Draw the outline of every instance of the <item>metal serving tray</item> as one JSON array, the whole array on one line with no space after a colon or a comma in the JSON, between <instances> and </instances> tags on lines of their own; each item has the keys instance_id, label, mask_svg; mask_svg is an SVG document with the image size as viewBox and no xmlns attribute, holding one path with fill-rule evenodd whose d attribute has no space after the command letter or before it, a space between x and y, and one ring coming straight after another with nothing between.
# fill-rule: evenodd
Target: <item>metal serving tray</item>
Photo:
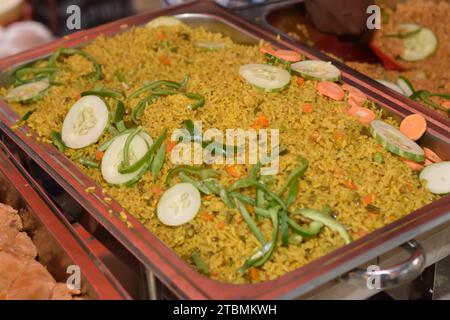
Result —
<instances>
[{"instance_id":1,"label":"metal serving tray","mask_svg":"<svg viewBox=\"0 0 450 320\"><path fill-rule=\"evenodd\" d=\"M304 4L304 0L291 0L274 3L256 5L240 8L235 12L260 26L280 35L282 39L296 44L303 47L309 47L304 43L306 39L298 40L287 34L296 30L296 23L305 23L308 27L310 38L315 42L313 51L317 51L316 49L333 54L344 60L366 62L372 63L380 61L369 48L367 44L360 43L362 40L367 42L367 39L362 39L353 37L338 37L321 33L312 27L306 16L306 12ZM421 104L402 95L390 89L376 83L376 81L356 71L350 71L350 67L346 66L345 69L352 75L365 82L371 87L381 91L385 91L390 95L394 102L404 108L410 106L422 114L431 115L450 128L450 118L444 116L427 108ZM403 0L382 0L384 4L395 7L397 3L404 2ZM325 55L323 52L318 58L324 59ZM338 63L340 68L344 67L342 63ZM326 60L334 60L329 58Z\"/></svg>"},{"instance_id":2,"label":"metal serving tray","mask_svg":"<svg viewBox=\"0 0 450 320\"><path fill-rule=\"evenodd\" d=\"M37 178L41 175L53 179L80 207L84 213L74 212L71 219L83 222L87 230L93 233L97 227L106 230L147 269L148 281L152 298L161 297L161 292L156 289L163 287L164 293L176 298L213 299L248 299L297 298L330 281L340 277L357 267L393 249L450 221L450 196L445 197L389 225L275 280L257 284L239 285L217 282L199 274L181 259L166 245L129 214L128 219L134 227L129 229L117 216L124 209L116 202L106 203L101 188L79 170L65 156L52 146L38 142L32 137L33 133L25 126L15 130L10 128L19 117L4 103L0 102L0 129L3 138L10 148L21 154L24 163L36 164L40 171ZM275 33L261 28L209 2L197 1L156 12L135 16L79 33L31 51L0 61L0 67L11 67L47 55L61 45L68 46L80 45L93 39L100 34L113 35L135 25L140 25L159 15L176 15L186 23L193 26L203 26L208 30L221 32L242 43L255 44L261 39L273 42L282 47L298 51L313 59L330 59L321 53L284 38L278 40ZM343 72L343 81L360 88L386 112L399 119L417 110L389 92L375 82L361 76L344 65L336 62ZM450 135L447 128L429 113L423 112L429 123L428 130L421 143L434 149L443 159L450 159ZM396 271L412 271L406 278L418 275L424 266L424 251L412 241L406 248L414 253ZM364 274L353 272L347 279L362 278ZM95 192L86 193L84 189L95 186ZM1 84L9 79L7 71L2 77ZM393 280L406 279L401 276Z\"/></svg>"},{"instance_id":3,"label":"metal serving tray","mask_svg":"<svg viewBox=\"0 0 450 320\"><path fill-rule=\"evenodd\" d=\"M0 202L9 205L17 210L23 222L24 230L32 239L37 249L39 262L44 265L58 282L65 282L70 275L67 272L67 268L72 265L79 266L81 273L81 293L80 298L87 299L127 299L128 295L118 283L112 275L76 235L72 234L63 216L54 206L37 183L28 175L23 167L16 162L4 145L0 143Z\"/></svg>"}]
</instances>

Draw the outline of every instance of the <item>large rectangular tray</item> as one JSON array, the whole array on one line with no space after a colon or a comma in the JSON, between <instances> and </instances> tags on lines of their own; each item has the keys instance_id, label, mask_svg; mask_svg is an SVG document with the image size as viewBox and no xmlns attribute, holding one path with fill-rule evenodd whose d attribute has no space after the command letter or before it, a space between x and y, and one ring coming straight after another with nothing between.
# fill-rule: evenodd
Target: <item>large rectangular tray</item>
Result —
<instances>
[{"instance_id":1,"label":"large rectangular tray","mask_svg":"<svg viewBox=\"0 0 450 320\"><path fill-rule=\"evenodd\" d=\"M445 197L395 222L325 256L270 282L247 285L236 285L218 282L205 277L195 271L138 221L128 214L128 219L135 227L130 229L119 219L118 213L124 209L115 201L110 205L105 203L101 188L97 185L55 148L38 142L26 135L33 133L26 127L10 130L18 116L5 104L0 102L0 129L4 139L8 141L10 147L19 150L35 163L53 179L85 209L96 223L107 230L147 268L151 277L154 276L177 298L249 299L296 298L393 248L450 220L450 196ZM184 5L125 19L79 33L32 51L0 61L0 67L12 66L47 55L61 45L68 46L80 45L93 39L100 34L113 35L135 25L140 25L159 15L175 14L186 23L193 26L203 26L208 30L221 32L238 42L255 45L260 39L273 42L278 46L293 49L304 54L309 58L331 60L321 53L283 38L277 40L276 34L256 26L209 2L196 1ZM358 87L388 113L399 119L413 112L417 112L415 108L391 95L375 82L367 80L344 65L335 63L343 72L343 81ZM422 141L423 145L431 147L444 159L450 159L450 135L447 128L430 114L424 114L430 126ZM86 194L85 189L95 185L95 192ZM1 81L7 81L9 74L4 74ZM108 212L110 208L114 211L112 215Z\"/></svg>"}]
</instances>

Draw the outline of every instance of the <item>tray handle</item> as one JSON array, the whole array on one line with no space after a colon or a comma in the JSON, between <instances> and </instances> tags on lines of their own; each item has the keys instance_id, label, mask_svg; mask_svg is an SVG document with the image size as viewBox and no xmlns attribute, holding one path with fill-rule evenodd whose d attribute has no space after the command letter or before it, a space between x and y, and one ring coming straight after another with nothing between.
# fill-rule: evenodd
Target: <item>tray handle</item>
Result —
<instances>
[{"instance_id":1,"label":"tray handle","mask_svg":"<svg viewBox=\"0 0 450 320\"><path fill-rule=\"evenodd\" d=\"M358 268L347 273L343 278L350 282L360 286L363 282L368 289L384 290L400 286L418 277L424 269L426 258L424 249L419 242L413 239L401 245L401 248L411 255L405 260L397 264L383 268L376 266L370 266L366 269Z\"/></svg>"}]
</instances>

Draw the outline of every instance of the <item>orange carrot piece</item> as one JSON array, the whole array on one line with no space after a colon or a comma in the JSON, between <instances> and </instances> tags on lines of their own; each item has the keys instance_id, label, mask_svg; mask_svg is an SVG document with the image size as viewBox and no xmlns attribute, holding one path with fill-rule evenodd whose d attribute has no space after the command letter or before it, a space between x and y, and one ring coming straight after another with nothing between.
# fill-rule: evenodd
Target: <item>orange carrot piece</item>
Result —
<instances>
[{"instance_id":1,"label":"orange carrot piece","mask_svg":"<svg viewBox=\"0 0 450 320\"><path fill-rule=\"evenodd\" d=\"M349 104L351 100L352 102L352 103L356 104L362 107L366 100L367 100L367 96L363 93L357 93L356 91L354 92L349 92L349 97L348 95Z\"/></svg>"},{"instance_id":2,"label":"orange carrot piece","mask_svg":"<svg viewBox=\"0 0 450 320\"><path fill-rule=\"evenodd\" d=\"M420 139L425 132L427 128L427 123L425 119L422 115L418 114L412 114L403 119L400 126L400 131L413 141Z\"/></svg>"},{"instance_id":3,"label":"orange carrot piece","mask_svg":"<svg viewBox=\"0 0 450 320\"><path fill-rule=\"evenodd\" d=\"M401 160L407 165L414 171L421 171L424 167L424 165L408 160L404 159Z\"/></svg>"},{"instance_id":4,"label":"orange carrot piece","mask_svg":"<svg viewBox=\"0 0 450 320\"><path fill-rule=\"evenodd\" d=\"M358 188L356 184L350 180L345 180L343 183L345 187L351 190L356 190Z\"/></svg>"},{"instance_id":5,"label":"orange carrot piece","mask_svg":"<svg viewBox=\"0 0 450 320\"><path fill-rule=\"evenodd\" d=\"M218 229L222 230L224 229L226 224L225 221L220 221L217 226L218 228Z\"/></svg>"},{"instance_id":6,"label":"orange carrot piece","mask_svg":"<svg viewBox=\"0 0 450 320\"><path fill-rule=\"evenodd\" d=\"M371 194L369 194L365 196L362 199L363 205L366 206L371 203L373 202L373 195Z\"/></svg>"},{"instance_id":7,"label":"orange carrot piece","mask_svg":"<svg viewBox=\"0 0 450 320\"><path fill-rule=\"evenodd\" d=\"M267 116L263 114L260 114L258 118L257 119L258 124L263 128L265 128L269 127L269 120Z\"/></svg>"},{"instance_id":8,"label":"orange carrot piece","mask_svg":"<svg viewBox=\"0 0 450 320\"><path fill-rule=\"evenodd\" d=\"M171 152L178 143L178 141L172 141L168 143L166 149L167 152Z\"/></svg>"},{"instance_id":9,"label":"orange carrot piece","mask_svg":"<svg viewBox=\"0 0 450 320\"><path fill-rule=\"evenodd\" d=\"M313 112L314 110L314 106L310 103L305 103L303 106L303 113L309 114Z\"/></svg>"},{"instance_id":10,"label":"orange carrot piece","mask_svg":"<svg viewBox=\"0 0 450 320\"><path fill-rule=\"evenodd\" d=\"M239 171L237 165L233 165L226 167L225 170L227 173L233 177L237 178L241 177L241 173Z\"/></svg>"},{"instance_id":11,"label":"orange carrot piece","mask_svg":"<svg viewBox=\"0 0 450 320\"><path fill-rule=\"evenodd\" d=\"M371 110L370 109L356 106L354 106L345 112L352 116L357 117L359 122L363 124L368 124L376 118L376 114Z\"/></svg>"},{"instance_id":12,"label":"orange carrot piece","mask_svg":"<svg viewBox=\"0 0 450 320\"><path fill-rule=\"evenodd\" d=\"M431 161L432 162L436 163L444 161L435 153L435 152L428 148L424 147L423 150L424 150L425 158Z\"/></svg>"},{"instance_id":13,"label":"orange carrot piece","mask_svg":"<svg viewBox=\"0 0 450 320\"><path fill-rule=\"evenodd\" d=\"M324 82L319 82L316 87L317 91L321 94L330 98L334 100L340 101L344 99L345 95L344 90L337 84L332 82L322 81Z\"/></svg>"},{"instance_id":14,"label":"orange carrot piece","mask_svg":"<svg viewBox=\"0 0 450 320\"><path fill-rule=\"evenodd\" d=\"M266 54L275 55L276 50L270 46L266 46L268 45L265 46L261 46L259 49L259 50L261 53Z\"/></svg>"},{"instance_id":15,"label":"orange carrot piece","mask_svg":"<svg viewBox=\"0 0 450 320\"><path fill-rule=\"evenodd\" d=\"M447 110L450 109L450 101L448 100L446 101L445 101L441 103L442 107L446 108Z\"/></svg>"},{"instance_id":16,"label":"orange carrot piece","mask_svg":"<svg viewBox=\"0 0 450 320\"><path fill-rule=\"evenodd\" d=\"M302 58L301 54L291 50L276 50L274 56L282 60L289 62L297 62L301 60L302 60Z\"/></svg>"},{"instance_id":17,"label":"orange carrot piece","mask_svg":"<svg viewBox=\"0 0 450 320\"><path fill-rule=\"evenodd\" d=\"M158 39L161 40L165 40L166 39L166 35L162 32L159 32L157 35Z\"/></svg>"},{"instance_id":18,"label":"orange carrot piece","mask_svg":"<svg viewBox=\"0 0 450 320\"><path fill-rule=\"evenodd\" d=\"M155 195L160 195L162 191L161 188L160 188L157 186L153 186L151 189L152 193L157 194Z\"/></svg>"},{"instance_id":19,"label":"orange carrot piece","mask_svg":"<svg viewBox=\"0 0 450 320\"><path fill-rule=\"evenodd\" d=\"M260 277L259 272L259 270L254 267L253 267L249 269L249 274L250 278L254 281L259 281Z\"/></svg>"},{"instance_id":20,"label":"orange carrot piece","mask_svg":"<svg viewBox=\"0 0 450 320\"><path fill-rule=\"evenodd\" d=\"M104 152L103 151L99 151L95 153L95 158L97 161L101 161L104 155Z\"/></svg>"},{"instance_id":21,"label":"orange carrot piece","mask_svg":"<svg viewBox=\"0 0 450 320\"><path fill-rule=\"evenodd\" d=\"M214 216L213 215L206 212L205 212L200 215L200 216L203 221L212 221L214 220Z\"/></svg>"},{"instance_id":22,"label":"orange carrot piece","mask_svg":"<svg viewBox=\"0 0 450 320\"><path fill-rule=\"evenodd\" d=\"M164 54L163 54L159 56L159 61L164 65L170 65L170 61L168 56Z\"/></svg>"},{"instance_id":23,"label":"orange carrot piece","mask_svg":"<svg viewBox=\"0 0 450 320\"><path fill-rule=\"evenodd\" d=\"M303 78L299 77L297 79L297 83L299 87L301 87L305 84L305 80Z\"/></svg>"}]
</instances>

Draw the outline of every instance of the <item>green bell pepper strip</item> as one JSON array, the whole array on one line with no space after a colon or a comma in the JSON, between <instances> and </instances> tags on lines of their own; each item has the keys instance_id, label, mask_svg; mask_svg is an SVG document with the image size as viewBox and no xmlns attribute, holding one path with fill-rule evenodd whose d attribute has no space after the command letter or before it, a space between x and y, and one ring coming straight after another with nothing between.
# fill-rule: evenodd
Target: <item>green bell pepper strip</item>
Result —
<instances>
[{"instance_id":1,"label":"green bell pepper strip","mask_svg":"<svg viewBox=\"0 0 450 320\"><path fill-rule=\"evenodd\" d=\"M181 85L176 82L168 80L158 80L142 87L128 96L128 99L132 99L140 95L145 92L152 91L156 89L158 89L163 86L170 88L172 88L178 91L180 89Z\"/></svg>"},{"instance_id":2,"label":"green bell pepper strip","mask_svg":"<svg viewBox=\"0 0 450 320\"><path fill-rule=\"evenodd\" d=\"M116 104L116 107L114 113L113 119L113 123L117 123L123 120L125 112L125 107L124 103L120 100L118 100Z\"/></svg>"},{"instance_id":3,"label":"green bell pepper strip","mask_svg":"<svg viewBox=\"0 0 450 320\"><path fill-rule=\"evenodd\" d=\"M193 111L199 108L203 107L203 106L205 102L205 97L199 94L195 93L187 93L187 92L183 94L188 98L196 100L198 102L188 105L188 109L192 110Z\"/></svg>"},{"instance_id":4,"label":"green bell pepper strip","mask_svg":"<svg viewBox=\"0 0 450 320\"><path fill-rule=\"evenodd\" d=\"M119 133L122 133L126 131L127 129L127 128L124 121L123 120L116 122L116 127Z\"/></svg>"},{"instance_id":5,"label":"green bell pepper strip","mask_svg":"<svg viewBox=\"0 0 450 320\"><path fill-rule=\"evenodd\" d=\"M167 187L170 185L171 178L175 175L180 172L184 172L192 174L199 176L203 179L205 179L216 176L220 175L220 173L215 170L207 168L202 168L185 165L181 165L174 168L170 169L167 175L166 180L165 182Z\"/></svg>"},{"instance_id":6,"label":"green bell pepper strip","mask_svg":"<svg viewBox=\"0 0 450 320\"><path fill-rule=\"evenodd\" d=\"M155 180L162 168L164 163L166 152L166 147L167 147L165 143L162 143L157 152L151 164L151 170L153 179Z\"/></svg>"},{"instance_id":7,"label":"green bell pepper strip","mask_svg":"<svg viewBox=\"0 0 450 320\"><path fill-rule=\"evenodd\" d=\"M272 246L271 240L270 242L269 242L265 244L249 257L245 262L237 271L241 274L245 272L246 270L250 268L267 254L270 250Z\"/></svg>"},{"instance_id":8,"label":"green bell pepper strip","mask_svg":"<svg viewBox=\"0 0 450 320\"><path fill-rule=\"evenodd\" d=\"M273 233L272 240L268 243L272 243L267 253L259 260L253 265L256 267L260 267L270 259L275 249L277 242L279 231L279 219L278 215L279 207L275 208L270 208L269 211L271 217L273 228Z\"/></svg>"},{"instance_id":9,"label":"green bell pepper strip","mask_svg":"<svg viewBox=\"0 0 450 320\"><path fill-rule=\"evenodd\" d=\"M88 90L81 93L81 95L82 97L90 95L92 95L104 98L120 99L125 97L125 95L123 92L113 89L102 89L100 90Z\"/></svg>"},{"instance_id":10,"label":"green bell pepper strip","mask_svg":"<svg viewBox=\"0 0 450 320\"><path fill-rule=\"evenodd\" d=\"M51 133L51 137L54 145L62 152L66 151L65 150L65 145L63 141L62 142L61 134L58 132L54 130L52 130Z\"/></svg>"},{"instance_id":11,"label":"green bell pepper strip","mask_svg":"<svg viewBox=\"0 0 450 320\"><path fill-rule=\"evenodd\" d=\"M450 100L450 94L434 94L429 92L429 91L424 90L421 90L417 91L412 95L409 97L413 100L417 100L415 101L421 100L425 103L434 108L441 111L446 112L450 117L450 109L446 109L440 105L430 100L429 97L437 96L445 99Z\"/></svg>"},{"instance_id":12,"label":"green bell pepper strip","mask_svg":"<svg viewBox=\"0 0 450 320\"><path fill-rule=\"evenodd\" d=\"M228 189L229 192L244 188L253 187L254 187L261 190L279 204L283 209L287 209L287 207L283 200L276 194L274 193L270 190L264 185L253 179L245 178L243 179L238 180L231 185Z\"/></svg>"},{"instance_id":13,"label":"green bell pepper strip","mask_svg":"<svg viewBox=\"0 0 450 320\"><path fill-rule=\"evenodd\" d=\"M309 229L306 229L297 224L294 220L289 217L287 217L287 222L290 228L296 233L300 235L305 238L310 238L315 236L319 233L323 226L324 225L320 222L316 221L311 222L309 226ZM268 210L256 207L255 209L255 213L261 216L266 218L270 218L270 214Z\"/></svg>"},{"instance_id":14,"label":"green bell pepper strip","mask_svg":"<svg viewBox=\"0 0 450 320\"><path fill-rule=\"evenodd\" d=\"M209 271L207 266L205 262L202 259L198 250L197 249L192 252L191 257L195 264L198 271L203 274L207 276L209 275Z\"/></svg>"},{"instance_id":15,"label":"green bell pepper strip","mask_svg":"<svg viewBox=\"0 0 450 320\"><path fill-rule=\"evenodd\" d=\"M254 207L256 204L254 199L248 196L236 191L229 193L229 196L233 198L235 198L244 203L250 205Z\"/></svg>"},{"instance_id":16,"label":"green bell pepper strip","mask_svg":"<svg viewBox=\"0 0 450 320\"><path fill-rule=\"evenodd\" d=\"M65 55L69 56L74 55L79 55L90 61L93 65L95 69L93 73L83 76L86 77L90 77L94 81L100 80L103 76L103 75L100 64L97 61L93 56L86 52L78 49L72 48L61 48L55 52L50 58L48 64L50 67L54 66L56 62L61 55Z\"/></svg>"},{"instance_id":17,"label":"green bell pepper strip","mask_svg":"<svg viewBox=\"0 0 450 320\"><path fill-rule=\"evenodd\" d=\"M128 166L124 165L124 162L120 165L119 170L120 173L130 173L134 172L143 166L143 165L151 160L155 153L162 143L166 137L167 129L164 129L164 130L150 148L144 156L133 164ZM126 152L124 147L124 159L125 157L125 152ZM129 137L128 136L127 141Z\"/></svg>"},{"instance_id":18,"label":"green bell pepper strip","mask_svg":"<svg viewBox=\"0 0 450 320\"><path fill-rule=\"evenodd\" d=\"M31 81L37 81L36 77L30 80L23 79L24 76L29 75L46 76L43 78L48 78L52 75L58 71L58 69L53 67L25 67L20 69L19 69L14 72L14 75L16 79L19 83L23 83Z\"/></svg>"},{"instance_id":19,"label":"green bell pepper strip","mask_svg":"<svg viewBox=\"0 0 450 320\"><path fill-rule=\"evenodd\" d=\"M281 213L281 217L280 222L281 234L282 246L288 246L289 242L289 230L288 221L287 210L282 210Z\"/></svg>"},{"instance_id":20,"label":"green bell pepper strip","mask_svg":"<svg viewBox=\"0 0 450 320\"><path fill-rule=\"evenodd\" d=\"M25 113L19 120L17 120L16 124L19 125L20 125L28 120L31 115L37 110L35 109L31 110L30 110Z\"/></svg>"},{"instance_id":21,"label":"green bell pepper strip","mask_svg":"<svg viewBox=\"0 0 450 320\"><path fill-rule=\"evenodd\" d=\"M189 82L190 78L189 75L185 75L185 77L184 78L180 84L180 88L178 90L181 92L186 92L187 86Z\"/></svg>"},{"instance_id":22,"label":"green bell pepper strip","mask_svg":"<svg viewBox=\"0 0 450 320\"><path fill-rule=\"evenodd\" d=\"M241 201L235 198L235 204L242 216L244 220L247 224L249 227L251 232L262 245L266 244L266 241L261 231L258 227L253 219L250 215L245 206Z\"/></svg>"},{"instance_id":23,"label":"green bell pepper strip","mask_svg":"<svg viewBox=\"0 0 450 320\"><path fill-rule=\"evenodd\" d=\"M348 232L345 227L333 218L321 212L312 209L308 209L299 209L293 212L294 215L298 214L303 216L314 221L319 222L333 230L338 232L345 242L347 244L353 241L351 236Z\"/></svg>"},{"instance_id":24,"label":"green bell pepper strip","mask_svg":"<svg viewBox=\"0 0 450 320\"><path fill-rule=\"evenodd\" d=\"M210 191L221 198L222 201L226 204L228 208L233 208L234 206L225 188L221 185L218 180L213 178L210 178L203 180L203 182Z\"/></svg>"},{"instance_id":25,"label":"green bell pepper strip","mask_svg":"<svg viewBox=\"0 0 450 320\"><path fill-rule=\"evenodd\" d=\"M289 188L292 182L301 178L305 173L308 167L308 162L305 158L301 157L300 158L300 162L301 162L290 174L282 186L276 193L279 197L280 196L284 193L287 188Z\"/></svg>"},{"instance_id":26,"label":"green bell pepper strip","mask_svg":"<svg viewBox=\"0 0 450 320\"><path fill-rule=\"evenodd\" d=\"M148 105L148 104L152 103L156 100L161 96L176 94L178 92L172 91L167 90L165 91L153 91L151 95L146 97L139 101L135 108L132 109L131 116L133 121L137 124L145 109Z\"/></svg>"},{"instance_id":27,"label":"green bell pepper strip","mask_svg":"<svg viewBox=\"0 0 450 320\"><path fill-rule=\"evenodd\" d=\"M137 127L137 128L133 130L126 140L123 151L124 158L121 166L125 167L129 167L130 165L130 146L133 139L142 131L142 127Z\"/></svg>"},{"instance_id":28,"label":"green bell pepper strip","mask_svg":"<svg viewBox=\"0 0 450 320\"><path fill-rule=\"evenodd\" d=\"M82 157L78 159L78 162L86 167L93 168L99 168L100 164L99 163L89 159Z\"/></svg>"},{"instance_id":29,"label":"green bell pepper strip","mask_svg":"<svg viewBox=\"0 0 450 320\"><path fill-rule=\"evenodd\" d=\"M198 181L188 176L183 172L180 172L179 175L181 181L183 182L192 184L193 186L201 192L206 195L210 195L211 193L211 192L207 186L201 181Z\"/></svg>"}]
</instances>

